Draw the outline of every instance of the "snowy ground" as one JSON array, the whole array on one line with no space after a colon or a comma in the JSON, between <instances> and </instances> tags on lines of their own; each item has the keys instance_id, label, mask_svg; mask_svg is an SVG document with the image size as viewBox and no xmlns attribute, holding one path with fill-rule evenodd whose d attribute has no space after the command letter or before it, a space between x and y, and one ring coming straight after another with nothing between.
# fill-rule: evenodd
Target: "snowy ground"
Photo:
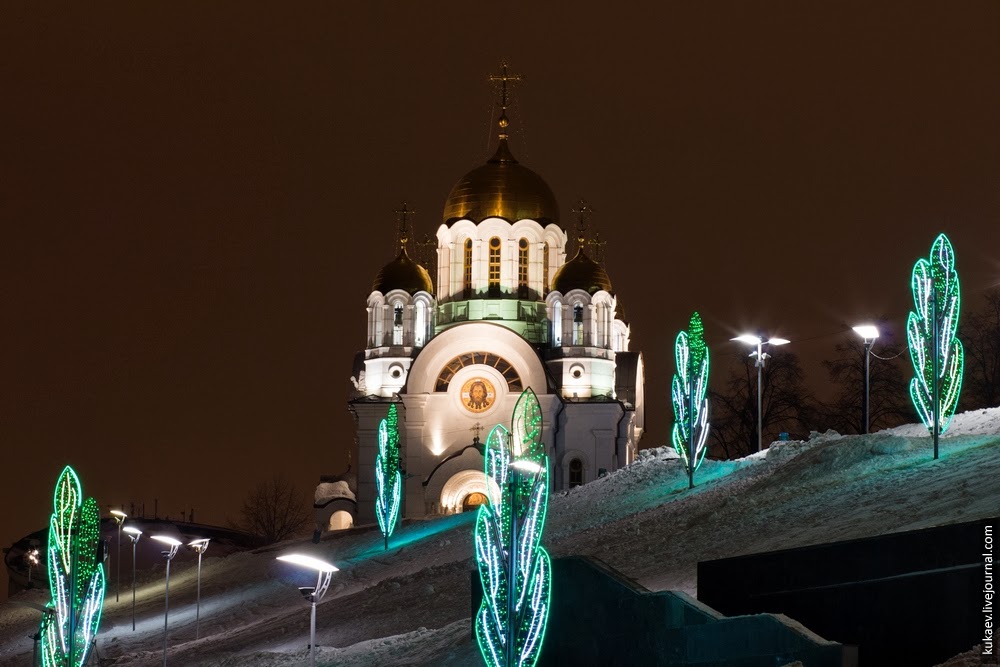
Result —
<instances>
[{"instance_id":1,"label":"snowy ground","mask_svg":"<svg viewBox=\"0 0 1000 667\"><path fill-rule=\"evenodd\" d=\"M765 453L730 462L706 461L697 476L698 487L690 491L679 459L668 449L646 450L635 464L585 486L552 496L544 540L552 555L592 554L653 590L677 589L696 595L696 563L702 560L875 535L994 516L1000 506L1000 408L958 415L941 443L941 459L931 460L931 441L918 424L866 436L815 435L805 442L776 443ZM472 514L408 523L393 539L395 547L384 553L378 530L357 529L329 537L317 546L304 541L204 561L200 640L194 640L195 571L187 562L171 570L169 660L173 666L287 667L307 665L309 610L294 587L314 583L274 557L295 549L325 558L341 567L318 611L318 664L324 666L479 665L479 658L469 633ZM162 665L163 635L163 570L142 573L137 594L137 630L131 630L131 595L107 603L99 641L101 665ZM31 634L37 626L39 612L10 604L0 607L0 665L30 665ZM38 591L13 596L11 602L45 601Z\"/></svg>"}]
</instances>

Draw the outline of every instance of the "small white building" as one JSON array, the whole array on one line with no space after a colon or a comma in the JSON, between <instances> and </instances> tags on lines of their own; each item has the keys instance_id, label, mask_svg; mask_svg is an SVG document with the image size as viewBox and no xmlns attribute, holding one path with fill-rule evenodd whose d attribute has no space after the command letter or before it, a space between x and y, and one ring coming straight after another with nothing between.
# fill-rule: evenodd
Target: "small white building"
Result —
<instances>
[{"instance_id":1,"label":"small white building","mask_svg":"<svg viewBox=\"0 0 1000 667\"><path fill-rule=\"evenodd\" d=\"M508 146L506 114L501 115L498 148L490 161L461 177L444 204L443 221L437 231L437 266L435 278L408 256L406 234L401 234L399 255L379 271L367 300L367 348L356 356L355 392L349 403L357 426L358 523L374 522L374 464L378 448L377 431L391 401L397 403L405 484L403 516L412 517L459 512L483 503L486 490L482 442L495 424L509 425L515 404L523 388L532 387L544 411L543 441L550 460L553 492L584 483L633 461L644 427L643 366L641 353L629 351L629 327L622 319L616 294L605 269L585 253L582 236L575 256L567 262L567 233L561 225L555 197L542 178L516 161Z\"/></svg>"}]
</instances>

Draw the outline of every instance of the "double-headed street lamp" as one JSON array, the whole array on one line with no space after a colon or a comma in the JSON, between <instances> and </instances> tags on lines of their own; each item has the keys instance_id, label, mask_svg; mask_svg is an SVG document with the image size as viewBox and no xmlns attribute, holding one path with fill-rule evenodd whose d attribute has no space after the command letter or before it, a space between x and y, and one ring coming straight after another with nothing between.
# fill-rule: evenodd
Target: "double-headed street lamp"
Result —
<instances>
[{"instance_id":1,"label":"double-headed street lamp","mask_svg":"<svg viewBox=\"0 0 1000 667\"><path fill-rule=\"evenodd\" d=\"M299 587L299 591L311 606L310 637L310 666L315 667L316 606L325 594L331 582L332 573L339 570L336 566L319 559L310 556L299 554L291 554L276 557L279 560L317 571L317 582L315 587Z\"/></svg>"},{"instance_id":2,"label":"double-headed street lamp","mask_svg":"<svg viewBox=\"0 0 1000 667\"><path fill-rule=\"evenodd\" d=\"M869 401L870 391L870 363L871 349L879 334L877 327L870 325L860 325L852 328L856 333L863 338L865 348L864 371L864 388L862 417L863 427L863 433L868 435L870 427L870 405Z\"/></svg>"},{"instance_id":3,"label":"double-headed street lamp","mask_svg":"<svg viewBox=\"0 0 1000 667\"><path fill-rule=\"evenodd\" d=\"M775 337L765 340L758 336L750 334L744 334L730 340L746 343L755 346L756 350L750 353L749 357L755 357L755 364L757 368L757 392L758 452L762 451L762 370L766 361L771 356L761 351L764 345L780 346L789 343L789 340Z\"/></svg>"},{"instance_id":4,"label":"double-headed street lamp","mask_svg":"<svg viewBox=\"0 0 1000 667\"><path fill-rule=\"evenodd\" d=\"M120 510L111 510L110 513L116 521L118 530L117 537L117 563L116 586L116 602L119 601L120 592L121 540L122 526L127 516L127 514Z\"/></svg>"},{"instance_id":5,"label":"double-headed street lamp","mask_svg":"<svg viewBox=\"0 0 1000 667\"><path fill-rule=\"evenodd\" d=\"M135 616L136 594L136 545L143 532L134 526L127 526L122 530L127 534L131 541L132 545L132 598L132 630L135 631Z\"/></svg>"},{"instance_id":6,"label":"double-headed street lamp","mask_svg":"<svg viewBox=\"0 0 1000 667\"><path fill-rule=\"evenodd\" d=\"M200 635L200 584L201 574L202 556L207 550L211 538L201 538L191 542L187 545L195 550L198 555L197 578L197 592L196 615L196 640Z\"/></svg>"},{"instance_id":7,"label":"double-headed street lamp","mask_svg":"<svg viewBox=\"0 0 1000 667\"><path fill-rule=\"evenodd\" d=\"M165 598L163 661L163 666L167 667L168 625L169 601L169 588L170 566L171 560L176 556L178 549L182 544L182 542L170 536L160 535L153 535L151 538L167 545L168 549L160 552L166 559L166 575Z\"/></svg>"}]
</instances>

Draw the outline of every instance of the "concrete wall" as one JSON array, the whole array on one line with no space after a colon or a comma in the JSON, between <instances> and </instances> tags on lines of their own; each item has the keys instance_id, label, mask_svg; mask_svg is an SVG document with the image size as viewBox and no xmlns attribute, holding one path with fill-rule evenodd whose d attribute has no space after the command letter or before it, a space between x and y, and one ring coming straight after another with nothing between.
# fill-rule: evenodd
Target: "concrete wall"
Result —
<instances>
[{"instance_id":1,"label":"concrete wall","mask_svg":"<svg viewBox=\"0 0 1000 667\"><path fill-rule=\"evenodd\" d=\"M653 593L594 559L572 557L553 560L552 606L539 665L545 667L568 665L637 666L724 665L739 667L774 667L798 660L811 667L843 667L856 664L853 650L823 639L781 616L762 615L727 618L683 593L675 592ZM472 572L473 620L479 605L481 589L477 572Z\"/></svg>"},{"instance_id":2,"label":"concrete wall","mask_svg":"<svg viewBox=\"0 0 1000 667\"><path fill-rule=\"evenodd\" d=\"M983 523L978 521L910 532L698 563L698 598L726 614L785 613L831 640L857 645L862 664L934 665L968 649L982 639Z\"/></svg>"}]
</instances>

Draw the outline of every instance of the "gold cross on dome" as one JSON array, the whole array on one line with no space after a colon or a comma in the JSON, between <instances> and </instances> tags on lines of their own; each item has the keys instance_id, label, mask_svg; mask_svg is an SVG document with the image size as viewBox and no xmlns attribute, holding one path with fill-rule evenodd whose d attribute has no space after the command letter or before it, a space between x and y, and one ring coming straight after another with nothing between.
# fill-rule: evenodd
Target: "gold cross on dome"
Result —
<instances>
[{"instance_id":1,"label":"gold cross on dome","mask_svg":"<svg viewBox=\"0 0 1000 667\"><path fill-rule=\"evenodd\" d=\"M581 198L576 208L571 209L571 213L578 213L577 236L577 240L581 247L586 241L586 236L588 228L589 218L595 211L586 200Z\"/></svg>"},{"instance_id":2,"label":"gold cross on dome","mask_svg":"<svg viewBox=\"0 0 1000 667\"><path fill-rule=\"evenodd\" d=\"M407 202L403 201L399 209L392 211L396 214L398 223L398 230L399 243L401 247L405 247L409 239L408 216L416 213L416 210L408 209Z\"/></svg>"},{"instance_id":3,"label":"gold cross on dome","mask_svg":"<svg viewBox=\"0 0 1000 667\"><path fill-rule=\"evenodd\" d=\"M499 75L491 74L488 79L494 83L500 82L500 98L501 113L498 123L500 130L500 139L507 138L506 129L509 123L506 113L509 101L508 98L508 82L515 83L522 81L523 77L518 74L512 74L508 72L508 65L505 60L501 62Z\"/></svg>"},{"instance_id":4,"label":"gold cross on dome","mask_svg":"<svg viewBox=\"0 0 1000 667\"><path fill-rule=\"evenodd\" d=\"M488 79L493 83L500 82L501 94L501 106L504 111L508 105L507 85L508 81L515 83L519 82L523 80L522 76L518 74L512 74L508 72L508 64L505 60L500 63L500 75L491 74Z\"/></svg>"}]
</instances>

